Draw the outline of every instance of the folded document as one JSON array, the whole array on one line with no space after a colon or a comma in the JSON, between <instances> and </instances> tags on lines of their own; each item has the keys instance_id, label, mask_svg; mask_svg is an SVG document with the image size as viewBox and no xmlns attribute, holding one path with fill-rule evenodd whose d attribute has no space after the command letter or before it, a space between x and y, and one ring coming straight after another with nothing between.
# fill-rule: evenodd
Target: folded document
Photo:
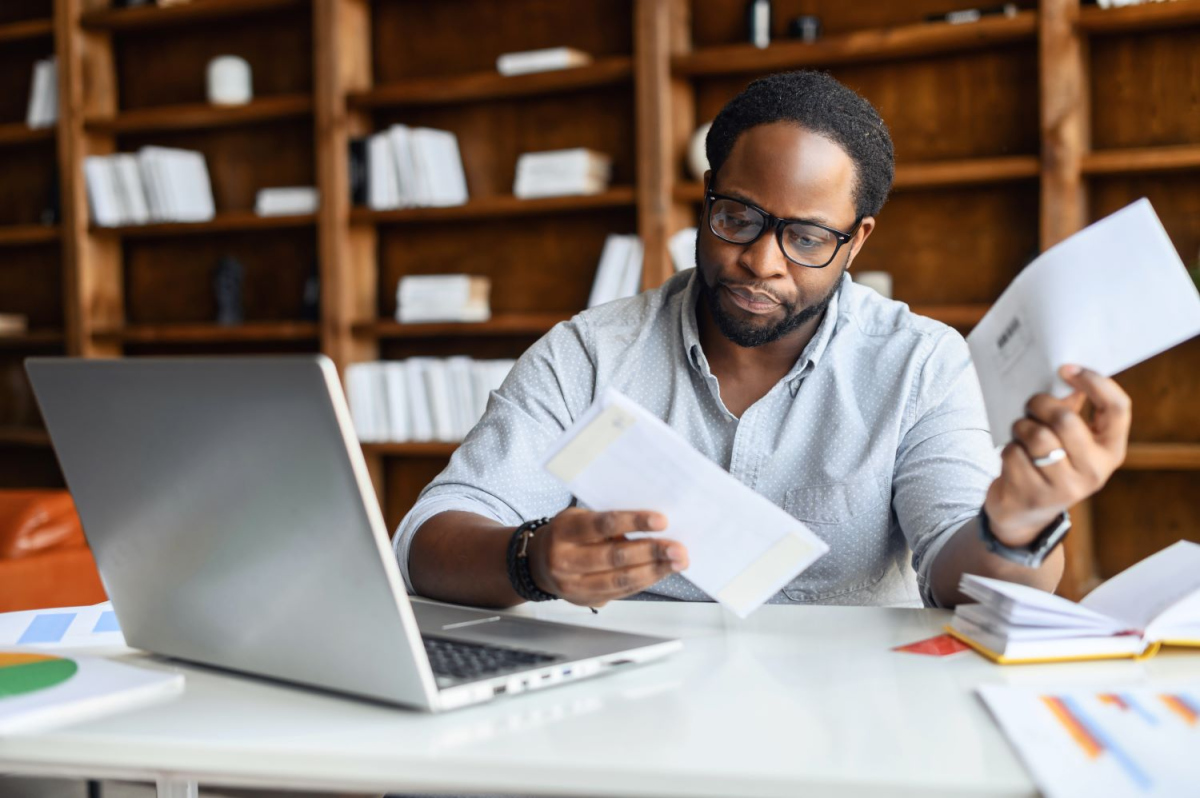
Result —
<instances>
[{"instance_id":1,"label":"folded document","mask_svg":"<svg viewBox=\"0 0 1200 798\"><path fill-rule=\"evenodd\" d=\"M1059 365L1078 364L1110 377L1200 333L1200 296L1148 200L1141 199L1052 247L1023 270L967 338L979 376L994 441L998 446L1010 441L1012 424L1024 415L1025 404L1035 393L1048 392L1063 398L1073 390L1055 374Z\"/></svg>"},{"instance_id":2,"label":"folded document","mask_svg":"<svg viewBox=\"0 0 1200 798\"><path fill-rule=\"evenodd\" d=\"M566 485L585 505L596 511L649 510L663 513L669 525L660 535L683 543L688 548L690 565L683 575L708 595L744 618L828 550L827 545L797 520L698 452L662 421L616 390L608 389L558 441L543 463L547 470Z\"/></svg>"}]
</instances>

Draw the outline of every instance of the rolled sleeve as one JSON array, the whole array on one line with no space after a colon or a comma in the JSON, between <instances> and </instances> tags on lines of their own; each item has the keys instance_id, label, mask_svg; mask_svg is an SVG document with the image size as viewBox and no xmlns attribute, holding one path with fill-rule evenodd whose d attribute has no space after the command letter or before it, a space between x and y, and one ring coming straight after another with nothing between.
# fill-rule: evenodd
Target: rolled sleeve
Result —
<instances>
[{"instance_id":1,"label":"rolled sleeve","mask_svg":"<svg viewBox=\"0 0 1200 798\"><path fill-rule=\"evenodd\" d=\"M893 506L912 553L912 563L923 602L928 606L937 606L931 588L931 570L938 554L955 532L979 512L988 488L1000 471L1000 459L991 439L979 383L964 339L956 331L949 330L931 342L931 351L914 386L909 405L909 423L898 450L893 481Z\"/></svg>"},{"instance_id":2,"label":"rolled sleeve","mask_svg":"<svg viewBox=\"0 0 1200 798\"><path fill-rule=\"evenodd\" d=\"M491 394L485 414L453 455L448 466L421 493L418 500L400 524L394 538L394 549L407 591L414 592L408 562L415 532L434 515L450 511L468 511L512 527L532 518L555 515L570 504L572 494L540 467L545 452L576 417L591 404L596 377L588 346L586 322L578 316L555 327L520 358L499 390Z\"/></svg>"}]
</instances>

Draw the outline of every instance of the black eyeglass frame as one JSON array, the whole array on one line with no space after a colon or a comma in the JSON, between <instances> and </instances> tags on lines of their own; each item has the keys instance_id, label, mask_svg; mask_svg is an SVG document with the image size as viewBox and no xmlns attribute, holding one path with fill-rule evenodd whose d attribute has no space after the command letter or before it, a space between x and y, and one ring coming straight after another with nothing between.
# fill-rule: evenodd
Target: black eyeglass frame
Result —
<instances>
[{"instance_id":1,"label":"black eyeglass frame","mask_svg":"<svg viewBox=\"0 0 1200 798\"><path fill-rule=\"evenodd\" d=\"M756 242L769 230L773 229L777 244L781 252L789 262L808 268L825 268L835 260L841 247L852 239L862 221L862 217L857 218L850 233L843 232L823 224L808 220L776 217L760 207L743 199L717 193L709 189L705 196L707 222L710 231L722 241L742 246L748 246ZM838 242L829 259L821 265L813 265L800 262L789 255L782 241L782 232L787 225L797 223L817 227L834 235ZM715 230L712 221L713 200L727 200L741 204L761 214L764 218L764 224L758 234L748 242L730 241Z\"/></svg>"}]
</instances>

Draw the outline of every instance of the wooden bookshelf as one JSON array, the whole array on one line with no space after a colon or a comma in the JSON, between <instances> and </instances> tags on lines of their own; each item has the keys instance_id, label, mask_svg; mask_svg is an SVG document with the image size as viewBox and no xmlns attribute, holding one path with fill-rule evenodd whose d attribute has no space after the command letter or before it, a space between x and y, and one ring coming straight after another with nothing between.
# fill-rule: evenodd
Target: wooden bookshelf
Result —
<instances>
[{"instance_id":1,"label":"wooden bookshelf","mask_svg":"<svg viewBox=\"0 0 1200 798\"><path fill-rule=\"evenodd\" d=\"M94 334L98 339L143 344L207 344L293 342L315 342L319 336L318 324L312 323L277 322L247 322L239 325L224 326L213 323L193 324L144 324L128 325L121 328L96 330Z\"/></svg>"},{"instance_id":2,"label":"wooden bookshelf","mask_svg":"<svg viewBox=\"0 0 1200 798\"><path fill-rule=\"evenodd\" d=\"M1189 26L1200 25L1200 0L1173 0L1172 2L1148 3L1142 5L1105 9L1097 7L1085 7L1080 10L1078 28L1083 34L1100 35L1116 35L1174 29Z\"/></svg>"},{"instance_id":3,"label":"wooden bookshelf","mask_svg":"<svg viewBox=\"0 0 1200 798\"><path fill-rule=\"evenodd\" d=\"M200 104L147 108L124 112L112 117L96 116L85 117L84 125L89 132L111 134L147 133L183 130L200 130L256 124L305 117L313 112L312 96L295 95L259 98L245 105L223 106Z\"/></svg>"},{"instance_id":4,"label":"wooden bookshelf","mask_svg":"<svg viewBox=\"0 0 1200 798\"><path fill-rule=\"evenodd\" d=\"M1200 169L1200 144L1135 148L1090 152L1082 155L1082 173L1089 176L1165 172ZM1193 0L1176 0L1180 2L1192 2ZM1200 0L1194 0L1198 6Z\"/></svg>"},{"instance_id":5,"label":"wooden bookshelf","mask_svg":"<svg viewBox=\"0 0 1200 798\"><path fill-rule=\"evenodd\" d=\"M634 189L630 187L616 187L600 194L543 198L523 199L511 196L496 196L473 200L462 206L413 208L381 211L357 208L351 212L351 220L355 223L396 224L432 221L477 220L569 213L608 208L633 207L636 201Z\"/></svg>"},{"instance_id":6,"label":"wooden bookshelf","mask_svg":"<svg viewBox=\"0 0 1200 798\"><path fill-rule=\"evenodd\" d=\"M111 227L91 227L91 234L100 237L119 237L129 239L161 238L199 236L221 233L283 230L312 227L316 225L316 216L312 214L277 216L259 216L250 212L230 212L220 214L212 221L188 223L159 223Z\"/></svg>"},{"instance_id":7,"label":"wooden bookshelf","mask_svg":"<svg viewBox=\"0 0 1200 798\"><path fill-rule=\"evenodd\" d=\"M0 447L45 448L51 445L50 437L45 430L32 428L12 427L0 427Z\"/></svg>"},{"instance_id":8,"label":"wooden bookshelf","mask_svg":"<svg viewBox=\"0 0 1200 798\"><path fill-rule=\"evenodd\" d=\"M405 443L363 443L362 447L365 453L376 456L407 457L412 458L449 458L458 447L459 443L435 442L407 442Z\"/></svg>"},{"instance_id":9,"label":"wooden bookshelf","mask_svg":"<svg viewBox=\"0 0 1200 798\"><path fill-rule=\"evenodd\" d=\"M18 225L16 226L0 227L0 247L24 246L57 242L61 236L61 230L58 226L46 225Z\"/></svg>"},{"instance_id":10,"label":"wooden bookshelf","mask_svg":"<svg viewBox=\"0 0 1200 798\"><path fill-rule=\"evenodd\" d=\"M0 350L22 350L52 348L61 347L67 339L61 330L32 329L24 333L13 335L0 335Z\"/></svg>"},{"instance_id":11,"label":"wooden bookshelf","mask_svg":"<svg viewBox=\"0 0 1200 798\"><path fill-rule=\"evenodd\" d=\"M303 9L309 5L309 0L194 0L188 3L168 7L146 6L123 9L111 8L88 11L81 16L81 25L85 30L115 32L153 30L219 20L231 20L252 15L291 9Z\"/></svg>"},{"instance_id":12,"label":"wooden bookshelf","mask_svg":"<svg viewBox=\"0 0 1200 798\"><path fill-rule=\"evenodd\" d=\"M474 337L487 338L539 335L546 333L555 325L570 318L570 314L546 313L513 313L495 316L486 322L468 323L401 323L390 320L355 325L354 332L358 335L373 336L384 339L470 338Z\"/></svg>"},{"instance_id":13,"label":"wooden bookshelf","mask_svg":"<svg viewBox=\"0 0 1200 798\"><path fill-rule=\"evenodd\" d=\"M1135 443L1130 444L1122 470L1145 470L1154 471L1165 470L1200 471L1200 443Z\"/></svg>"},{"instance_id":14,"label":"wooden bookshelf","mask_svg":"<svg viewBox=\"0 0 1200 798\"><path fill-rule=\"evenodd\" d=\"M582 89L631 82L633 73L633 63L630 57L609 57L581 67L507 77L494 71L454 77L417 79L348 94L346 103L355 108L372 108L437 105L548 95Z\"/></svg>"},{"instance_id":15,"label":"wooden bookshelf","mask_svg":"<svg viewBox=\"0 0 1200 798\"><path fill-rule=\"evenodd\" d=\"M1 296L32 321L36 332L0 341L0 359L51 349L91 357L183 352L322 350L339 365L424 354L514 357L539 335L583 308L607 234L638 232L646 245L643 287L653 288L674 273L664 244L674 232L697 224L702 188L684 168L688 138L751 79L772 71L810 67L826 69L874 102L892 131L898 162L893 194L854 269L891 272L897 299L966 333L1036 253L1140 196L1149 196L1186 261L1200 249L1200 128L1187 66L1200 46L1200 0L1101 10L1073 0L1022 0L1020 14L961 25L920 22L925 14L978 6L971 0L776 3L774 41L761 51L744 43L744 0L507 0L501 14L493 0L422 3L397 0L199 0L173 7L103 8L101 0L24 0L41 19L0 25L0 43L17 42L32 55L44 38L59 57L62 119L56 129L31 131L22 124L24 95L0 119L0 170L11 190L0 197ZM1094 503L1077 508L1065 592L1075 596L1099 574L1095 550L1122 550L1121 519L1153 493L1157 535L1195 523L1187 499L1200 488L1196 403L1200 397L1200 347L1193 341L1121 376L1139 411L1128 461ZM144 145L178 146L205 153L219 214L211 223L91 227L81 165L87 155L132 151ZM459 138L471 201L460 207L375 211L350 206L348 143L396 123L452 130ZM401 276L452 272L491 276L493 318L485 324L401 325L390 320ZM583 145L613 156L614 187L600 195L527 200L510 196L519 154ZM366 444L364 451L391 528L453 451L455 444ZM203 72L210 58L228 51L252 62L256 100L245 106L218 109L203 102ZM226 254L245 264L247 318L276 320L226 328L202 321L212 314L212 268ZM508 78L494 71L498 54L556 46L577 47L595 59L584 67ZM259 188L316 185L323 201L316 215L257 218L250 209ZM813 45L787 40L782 27L793 10L820 15L827 35ZM302 281L315 263L321 272L320 322L303 320ZM58 162L62 223L37 226L52 193L49 166ZM14 62L8 84L27 90L29 64ZM27 447L9 446L0 457L31 457Z\"/></svg>"},{"instance_id":16,"label":"wooden bookshelf","mask_svg":"<svg viewBox=\"0 0 1200 798\"><path fill-rule=\"evenodd\" d=\"M23 123L11 123L9 124L0 124L0 146L24 145L54 140L56 133L55 128L31 128Z\"/></svg>"},{"instance_id":17,"label":"wooden bookshelf","mask_svg":"<svg viewBox=\"0 0 1200 798\"><path fill-rule=\"evenodd\" d=\"M0 23L0 44L4 44L52 38L54 31L54 21L50 19L35 19L23 21Z\"/></svg>"},{"instance_id":18,"label":"wooden bookshelf","mask_svg":"<svg viewBox=\"0 0 1200 798\"><path fill-rule=\"evenodd\" d=\"M813 43L781 42L762 49L746 44L712 47L674 56L671 60L672 71L683 76L726 75L748 73L762 73L810 67L892 60L949 54L1014 43L1033 41L1037 33L1037 14L1025 10L1012 18L990 17L971 24L919 23L829 36Z\"/></svg>"}]
</instances>

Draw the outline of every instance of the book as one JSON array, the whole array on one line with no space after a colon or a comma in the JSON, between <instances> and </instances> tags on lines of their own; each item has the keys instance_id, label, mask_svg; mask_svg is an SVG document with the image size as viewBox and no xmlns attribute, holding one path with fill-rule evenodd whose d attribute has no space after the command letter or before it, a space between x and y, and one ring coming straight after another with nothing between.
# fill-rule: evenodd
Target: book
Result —
<instances>
[{"instance_id":1,"label":"book","mask_svg":"<svg viewBox=\"0 0 1200 798\"><path fill-rule=\"evenodd\" d=\"M606 154L585 148L574 148L565 150L525 153L518 157L513 193L520 198L529 198L600 193L608 189L612 171L612 158Z\"/></svg>"},{"instance_id":2,"label":"book","mask_svg":"<svg viewBox=\"0 0 1200 798\"><path fill-rule=\"evenodd\" d=\"M1129 568L1096 588L1079 603L1031 587L969 574L962 577L959 590L979 603L958 606L946 631L991 660L1003 664L1152 656L1162 645L1200 647L1200 544L1181 540Z\"/></svg>"},{"instance_id":3,"label":"book","mask_svg":"<svg viewBox=\"0 0 1200 798\"><path fill-rule=\"evenodd\" d=\"M163 222L192 223L210 221L215 217L215 204L206 162L202 153L163 147L143 147L136 155L127 153L87 157L84 161L84 173L91 217L94 224L105 227Z\"/></svg>"},{"instance_id":4,"label":"book","mask_svg":"<svg viewBox=\"0 0 1200 798\"><path fill-rule=\"evenodd\" d=\"M255 213L260 216L281 216L311 214L316 213L319 207L319 192L317 188L308 186L284 187L265 188L258 191L255 204Z\"/></svg>"},{"instance_id":5,"label":"book","mask_svg":"<svg viewBox=\"0 0 1200 798\"><path fill-rule=\"evenodd\" d=\"M518 75L557 70L583 66L592 62L592 58L588 53L574 48L563 47L541 49L502 54L497 59L496 66L499 73L506 76Z\"/></svg>"},{"instance_id":6,"label":"book","mask_svg":"<svg viewBox=\"0 0 1200 798\"><path fill-rule=\"evenodd\" d=\"M637 235L610 234L606 239L597 269L588 303L589 308L622 298L633 296L639 292L643 257L642 245Z\"/></svg>"},{"instance_id":7,"label":"book","mask_svg":"<svg viewBox=\"0 0 1200 798\"><path fill-rule=\"evenodd\" d=\"M698 228L692 227L679 230L668 239L668 249L675 271L679 272L696 267L695 256L698 233Z\"/></svg>"},{"instance_id":8,"label":"book","mask_svg":"<svg viewBox=\"0 0 1200 798\"><path fill-rule=\"evenodd\" d=\"M367 185L367 205L373 210L383 210L401 207L401 196L391 142L387 133L377 133L368 138L367 149L368 176Z\"/></svg>"},{"instance_id":9,"label":"book","mask_svg":"<svg viewBox=\"0 0 1200 798\"><path fill-rule=\"evenodd\" d=\"M57 60L53 57L36 61L34 67L28 104L26 123L28 127L35 129L54 127L58 118L58 85Z\"/></svg>"},{"instance_id":10,"label":"book","mask_svg":"<svg viewBox=\"0 0 1200 798\"><path fill-rule=\"evenodd\" d=\"M100 658L79 656L65 657L27 650L0 652L0 735L38 731L69 723L79 722L164 699L183 691L185 677L179 673L151 670Z\"/></svg>"},{"instance_id":11,"label":"book","mask_svg":"<svg viewBox=\"0 0 1200 798\"><path fill-rule=\"evenodd\" d=\"M489 299L491 280L485 276L451 274L447 275L411 275L402 277L398 282L396 319L402 323L461 322L482 322L490 319L490 306Z\"/></svg>"}]
</instances>

